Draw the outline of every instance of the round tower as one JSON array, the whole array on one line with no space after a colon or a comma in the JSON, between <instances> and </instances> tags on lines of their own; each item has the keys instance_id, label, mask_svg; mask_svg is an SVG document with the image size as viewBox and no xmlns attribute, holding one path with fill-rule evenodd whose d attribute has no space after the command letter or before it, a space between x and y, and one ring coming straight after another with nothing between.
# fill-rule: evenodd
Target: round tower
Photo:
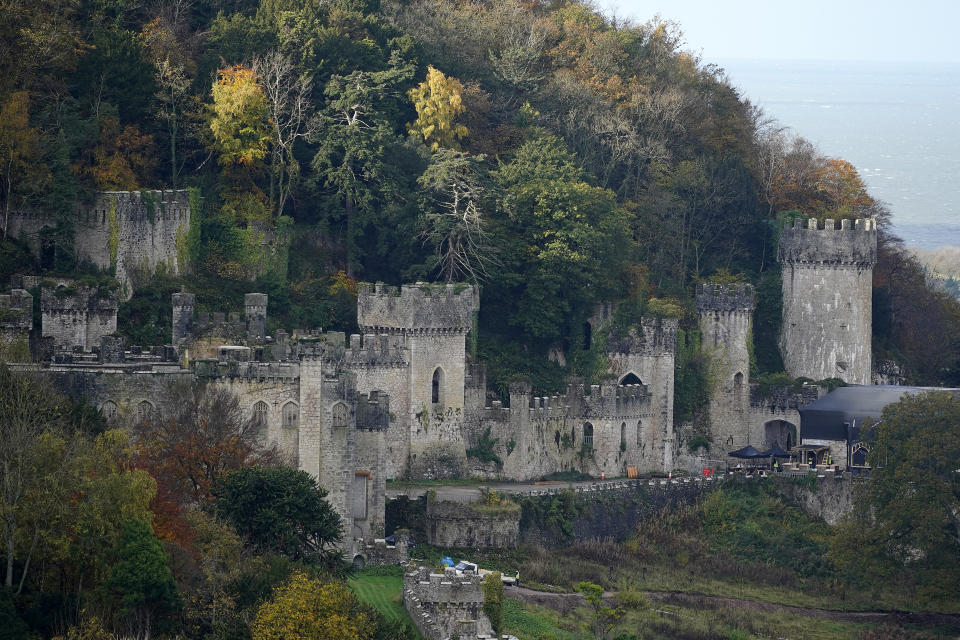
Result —
<instances>
[{"instance_id":1,"label":"round tower","mask_svg":"<svg viewBox=\"0 0 960 640\"><path fill-rule=\"evenodd\" d=\"M749 343L752 325L752 315L755 304L755 291L752 285L743 283L723 284L708 282L697 286L696 301L702 338L701 349L710 359L713 376L709 411L713 441L719 450L726 451L750 444L749 422L747 418L749 407Z\"/></svg>"},{"instance_id":2,"label":"round tower","mask_svg":"<svg viewBox=\"0 0 960 640\"><path fill-rule=\"evenodd\" d=\"M877 228L875 219L842 220L839 230L833 219L827 219L822 230L814 217L805 225L801 219L782 231L778 256L782 267L783 315L780 346L786 370L790 375L818 380L836 377L850 384L870 385L871 381L872 271L877 259Z\"/></svg>"}]
</instances>

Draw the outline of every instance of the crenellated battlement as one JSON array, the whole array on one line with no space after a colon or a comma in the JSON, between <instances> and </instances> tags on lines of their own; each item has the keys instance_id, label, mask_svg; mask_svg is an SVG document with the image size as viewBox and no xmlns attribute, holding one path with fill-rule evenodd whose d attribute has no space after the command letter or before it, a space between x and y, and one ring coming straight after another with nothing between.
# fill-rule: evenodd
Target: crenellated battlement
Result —
<instances>
[{"instance_id":1,"label":"crenellated battlement","mask_svg":"<svg viewBox=\"0 0 960 640\"><path fill-rule=\"evenodd\" d=\"M356 411L356 428L371 431L384 431L388 429L390 420L389 403L389 394L372 390L369 394L363 393L357 394L355 399Z\"/></svg>"},{"instance_id":2,"label":"crenellated battlement","mask_svg":"<svg viewBox=\"0 0 960 640\"><path fill-rule=\"evenodd\" d=\"M376 333L440 333L463 334L471 330L474 312L478 306L478 292L471 285L418 283L397 288L379 283L372 285L367 283L360 286L358 298L358 323L365 332Z\"/></svg>"},{"instance_id":3,"label":"crenellated battlement","mask_svg":"<svg viewBox=\"0 0 960 640\"><path fill-rule=\"evenodd\" d=\"M194 373L200 378L208 379L215 378L234 378L248 380L294 380L300 378L300 363L278 362L258 362L254 361L212 358L199 358L191 361L190 366Z\"/></svg>"},{"instance_id":4,"label":"crenellated battlement","mask_svg":"<svg viewBox=\"0 0 960 640\"><path fill-rule=\"evenodd\" d=\"M840 220L839 228L834 219L826 219L821 229L816 218L807 220L797 219L792 226L787 226L782 230L779 251L779 258L782 263L798 266L806 265L831 264L841 266L851 266L872 267L877 261L877 223L875 219Z\"/></svg>"},{"instance_id":5,"label":"crenellated battlement","mask_svg":"<svg viewBox=\"0 0 960 640\"><path fill-rule=\"evenodd\" d=\"M725 312L752 313L756 302L755 290L752 284L742 283L721 284L713 282L701 282L696 289L696 305L699 313L712 312Z\"/></svg>"},{"instance_id":6,"label":"crenellated battlement","mask_svg":"<svg viewBox=\"0 0 960 640\"><path fill-rule=\"evenodd\" d=\"M515 382L510 385L510 407L505 409L499 401L485 407L488 416L501 412L514 413L526 410L534 419L567 418L634 418L648 411L650 394L646 384L619 385L612 379L598 385L591 385L588 390L583 383L575 381L568 383L566 394L549 396L533 396L528 382Z\"/></svg>"},{"instance_id":7,"label":"crenellated battlement","mask_svg":"<svg viewBox=\"0 0 960 640\"><path fill-rule=\"evenodd\" d=\"M343 365L350 368L387 367L402 367L407 366L407 361L403 336L394 334L389 335L365 334L361 336L353 333L350 337L350 343L343 353Z\"/></svg>"}]
</instances>

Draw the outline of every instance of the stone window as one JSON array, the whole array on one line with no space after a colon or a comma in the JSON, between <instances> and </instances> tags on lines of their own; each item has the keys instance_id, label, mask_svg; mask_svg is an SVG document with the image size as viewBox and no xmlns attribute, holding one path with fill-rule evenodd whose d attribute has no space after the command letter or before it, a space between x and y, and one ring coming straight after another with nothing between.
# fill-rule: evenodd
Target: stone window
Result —
<instances>
[{"instance_id":1,"label":"stone window","mask_svg":"<svg viewBox=\"0 0 960 640\"><path fill-rule=\"evenodd\" d=\"M594 429L592 423L586 422L583 427L583 448L588 450L593 448L593 444Z\"/></svg>"},{"instance_id":2,"label":"stone window","mask_svg":"<svg viewBox=\"0 0 960 640\"><path fill-rule=\"evenodd\" d=\"M643 384L639 377L635 374L631 372L622 378L619 383L620 386L634 385L638 385Z\"/></svg>"},{"instance_id":3,"label":"stone window","mask_svg":"<svg viewBox=\"0 0 960 640\"><path fill-rule=\"evenodd\" d=\"M637 447L642 447L645 443L645 435L643 425L641 420L638 420L636 430Z\"/></svg>"},{"instance_id":4,"label":"stone window","mask_svg":"<svg viewBox=\"0 0 960 640\"><path fill-rule=\"evenodd\" d=\"M342 403L338 403L333 406L332 413L332 427L347 427L347 406Z\"/></svg>"},{"instance_id":5,"label":"stone window","mask_svg":"<svg viewBox=\"0 0 960 640\"><path fill-rule=\"evenodd\" d=\"M152 420L154 412L154 406L148 401L142 401L137 406L137 420L138 424L144 424L149 422Z\"/></svg>"},{"instance_id":6,"label":"stone window","mask_svg":"<svg viewBox=\"0 0 960 640\"><path fill-rule=\"evenodd\" d=\"M367 519L368 486L369 473L355 473L351 490L352 506L352 515L354 519Z\"/></svg>"},{"instance_id":7,"label":"stone window","mask_svg":"<svg viewBox=\"0 0 960 640\"><path fill-rule=\"evenodd\" d=\"M298 427L298 423L299 409L296 403L291 401L285 404L282 409L282 426L289 429Z\"/></svg>"},{"instance_id":8,"label":"stone window","mask_svg":"<svg viewBox=\"0 0 960 640\"><path fill-rule=\"evenodd\" d=\"M571 427L570 438L571 447L572 446L574 446L576 442L576 431L575 427Z\"/></svg>"},{"instance_id":9,"label":"stone window","mask_svg":"<svg viewBox=\"0 0 960 640\"><path fill-rule=\"evenodd\" d=\"M743 385L743 381L744 377L741 372L737 372L734 377L733 382L734 380L734 390L738 393L742 391Z\"/></svg>"},{"instance_id":10,"label":"stone window","mask_svg":"<svg viewBox=\"0 0 960 640\"><path fill-rule=\"evenodd\" d=\"M262 401L258 401L253 407L252 421L255 426L261 428L266 428L268 425L268 405Z\"/></svg>"},{"instance_id":11,"label":"stone window","mask_svg":"<svg viewBox=\"0 0 960 640\"><path fill-rule=\"evenodd\" d=\"M118 411L118 407L113 401L107 400L103 404L100 408L101 413L107 422L111 422L115 420L117 416Z\"/></svg>"},{"instance_id":12,"label":"stone window","mask_svg":"<svg viewBox=\"0 0 960 640\"><path fill-rule=\"evenodd\" d=\"M442 392L443 384L443 368L437 367L433 374L431 400L433 404L439 404L443 402Z\"/></svg>"},{"instance_id":13,"label":"stone window","mask_svg":"<svg viewBox=\"0 0 960 640\"><path fill-rule=\"evenodd\" d=\"M620 451L626 451L626 426L625 422L621 424L620 433Z\"/></svg>"}]
</instances>

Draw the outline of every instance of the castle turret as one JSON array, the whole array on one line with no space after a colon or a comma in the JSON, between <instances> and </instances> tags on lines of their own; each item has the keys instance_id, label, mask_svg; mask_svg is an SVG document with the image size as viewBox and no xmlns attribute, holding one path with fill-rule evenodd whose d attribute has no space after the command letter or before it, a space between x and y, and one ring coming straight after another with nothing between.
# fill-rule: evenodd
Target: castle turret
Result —
<instances>
[{"instance_id":1,"label":"castle turret","mask_svg":"<svg viewBox=\"0 0 960 640\"><path fill-rule=\"evenodd\" d=\"M818 229L817 219L810 219L807 227L801 219L782 231L779 253L782 271L783 317L780 346L787 372L794 377L807 377L815 380L836 377L852 384L871 384L872 271L877 259L877 228L875 219L842 220L838 230L833 219L827 219L823 229Z\"/></svg>"},{"instance_id":2,"label":"castle turret","mask_svg":"<svg viewBox=\"0 0 960 640\"><path fill-rule=\"evenodd\" d=\"M268 295L260 293L250 293L244 295L244 303L248 337L252 340L263 341L266 336L266 318L268 299Z\"/></svg>"},{"instance_id":3,"label":"castle turret","mask_svg":"<svg viewBox=\"0 0 960 640\"><path fill-rule=\"evenodd\" d=\"M394 473L440 477L453 477L462 471L458 466L466 462L462 433L465 387L466 336L472 328L474 312L478 305L476 289L469 285L419 283L398 288L379 284L361 286L358 298L358 325L367 336L363 343L373 342L371 334L385 334L396 337L405 346L409 364L403 381L391 376L391 385L381 388L390 393L397 419L388 438L389 454ZM373 389L361 388L362 393Z\"/></svg>"},{"instance_id":4,"label":"castle turret","mask_svg":"<svg viewBox=\"0 0 960 640\"><path fill-rule=\"evenodd\" d=\"M172 294L172 344L178 347L184 342L192 337L194 324L195 298L195 294L182 292Z\"/></svg>"},{"instance_id":5,"label":"castle turret","mask_svg":"<svg viewBox=\"0 0 960 640\"><path fill-rule=\"evenodd\" d=\"M713 377L710 404L711 436L719 451L727 451L750 443L747 413L749 409L749 344L755 298L754 286L747 284L720 284L707 282L697 286L696 301L702 338L701 349L710 360Z\"/></svg>"}]
</instances>

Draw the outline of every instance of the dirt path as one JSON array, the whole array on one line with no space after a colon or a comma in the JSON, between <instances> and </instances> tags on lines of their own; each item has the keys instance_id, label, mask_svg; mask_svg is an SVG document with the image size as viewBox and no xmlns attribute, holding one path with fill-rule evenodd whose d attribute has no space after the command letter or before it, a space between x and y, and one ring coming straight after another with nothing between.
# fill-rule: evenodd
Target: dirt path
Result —
<instances>
[{"instance_id":1,"label":"dirt path","mask_svg":"<svg viewBox=\"0 0 960 640\"><path fill-rule=\"evenodd\" d=\"M736 608L765 613L785 613L845 622L910 624L925 626L951 626L960 629L960 615L925 612L878 611L842 611L791 606L743 599L677 592L649 592L642 592L652 602L704 609ZM555 593L532 590L524 587L510 587L504 590L506 597L524 602L561 610L587 604L580 593ZM605 592L605 598L613 598L616 592Z\"/></svg>"}]
</instances>

